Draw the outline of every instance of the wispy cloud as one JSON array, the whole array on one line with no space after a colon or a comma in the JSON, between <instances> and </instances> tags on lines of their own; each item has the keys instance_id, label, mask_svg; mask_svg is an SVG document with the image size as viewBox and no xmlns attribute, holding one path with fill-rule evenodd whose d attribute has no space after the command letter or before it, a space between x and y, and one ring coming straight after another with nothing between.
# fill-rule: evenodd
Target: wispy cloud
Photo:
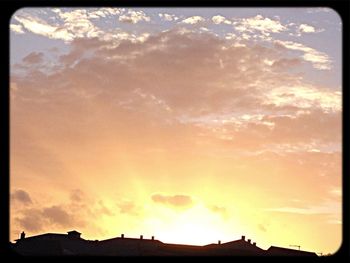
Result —
<instances>
[{"instance_id":1,"label":"wispy cloud","mask_svg":"<svg viewBox=\"0 0 350 263\"><path fill-rule=\"evenodd\" d=\"M23 58L23 60L22 60L24 63L32 65L33 64L37 64L42 62L44 57L44 54L40 52L33 52Z\"/></svg>"},{"instance_id":2,"label":"wispy cloud","mask_svg":"<svg viewBox=\"0 0 350 263\"><path fill-rule=\"evenodd\" d=\"M193 202L191 197L187 195L171 195L157 194L153 194L151 197L154 202L175 207L186 207L191 206Z\"/></svg>"},{"instance_id":3,"label":"wispy cloud","mask_svg":"<svg viewBox=\"0 0 350 263\"><path fill-rule=\"evenodd\" d=\"M331 215L339 220L340 220L341 216L341 203L337 202L332 202L328 201L319 205L317 205L306 207L287 207L269 208L264 210L267 211L274 212L289 213L298 214L309 215L322 214L326 214Z\"/></svg>"},{"instance_id":4,"label":"wispy cloud","mask_svg":"<svg viewBox=\"0 0 350 263\"><path fill-rule=\"evenodd\" d=\"M341 105L342 93L339 91L332 91L332 90L316 88L314 85L301 84L297 85L276 87L266 92L266 99L264 103L269 104L271 103L277 106L295 106L302 109L319 108L325 111L337 112L341 111Z\"/></svg>"},{"instance_id":5,"label":"wispy cloud","mask_svg":"<svg viewBox=\"0 0 350 263\"><path fill-rule=\"evenodd\" d=\"M54 39L59 39L67 41L70 41L74 39L74 35L66 29L65 28L61 28L58 26L54 26L49 24L45 21L44 20L34 16L27 14L19 14L14 16L14 19L21 23L21 26L26 29L30 32L43 36Z\"/></svg>"},{"instance_id":6,"label":"wispy cloud","mask_svg":"<svg viewBox=\"0 0 350 263\"><path fill-rule=\"evenodd\" d=\"M85 196L84 197L84 192L82 190L78 189L73 189L70 194L70 198L73 202L77 202L79 203L83 201Z\"/></svg>"},{"instance_id":7,"label":"wispy cloud","mask_svg":"<svg viewBox=\"0 0 350 263\"><path fill-rule=\"evenodd\" d=\"M325 53L316 50L303 44L296 42L291 41L287 41L275 40L274 42L275 44L288 49L303 52L302 58L306 61L311 62L314 68L321 70L329 70L333 67L331 67L332 62L329 56Z\"/></svg>"},{"instance_id":8,"label":"wispy cloud","mask_svg":"<svg viewBox=\"0 0 350 263\"><path fill-rule=\"evenodd\" d=\"M134 215L134 216L139 214L140 210L140 208L133 202L129 200L123 200L119 202L118 201L117 205L121 214L125 214Z\"/></svg>"}]
</instances>

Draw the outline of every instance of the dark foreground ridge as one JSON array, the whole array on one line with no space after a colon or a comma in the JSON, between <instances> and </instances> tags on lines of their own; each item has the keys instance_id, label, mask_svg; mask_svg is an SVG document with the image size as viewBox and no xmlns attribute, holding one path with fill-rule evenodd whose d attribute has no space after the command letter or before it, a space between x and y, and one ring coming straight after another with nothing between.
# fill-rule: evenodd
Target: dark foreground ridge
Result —
<instances>
[{"instance_id":1,"label":"dark foreground ridge","mask_svg":"<svg viewBox=\"0 0 350 263\"><path fill-rule=\"evenodd\" d=\"M48 233L30 237L26 237L23 231L20 239L15 240L17 243L11 243L11 247L20 255L50 255L57 256L61 255L102 256L244 256L317 256L316 253L279 247L272 246L266 250L260 248L248 238L246 241L245 236L238 240L225 243L210 244L202 246L164 243L153 238L149 239L145 239L141 235L139 239L135 238L127 238L123 236L105 240L87 240L80 237L82 234L74 230L64 234Z\"/></svg>"}]
</instances>

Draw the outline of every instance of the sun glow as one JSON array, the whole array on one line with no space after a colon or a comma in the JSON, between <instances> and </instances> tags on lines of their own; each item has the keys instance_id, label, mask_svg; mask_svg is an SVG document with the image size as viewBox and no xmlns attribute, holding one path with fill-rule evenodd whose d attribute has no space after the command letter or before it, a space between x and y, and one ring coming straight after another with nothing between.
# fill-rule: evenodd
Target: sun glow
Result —
<instances>
[{"instance_id":1,"label":"sun glow","mask_svg":"<svg viewBox=\"0 0 350 263\"><path fill-rule=\"evenodd\" d=\"M201 204L195 206L184 211L180 211L174 212L167 209L161 210L161 214L145 220L145 224L147 229L155 231L159 233L156 238L163 242L183 244L202 245L213 243L215 243L223 238L233 239L240 234L235 234L229 238L227 234L232 234L227 231L226 223L220 214L214 213ZM239 226L233 226L232 229L239 229Z\"/></svg>"}]
</instances>

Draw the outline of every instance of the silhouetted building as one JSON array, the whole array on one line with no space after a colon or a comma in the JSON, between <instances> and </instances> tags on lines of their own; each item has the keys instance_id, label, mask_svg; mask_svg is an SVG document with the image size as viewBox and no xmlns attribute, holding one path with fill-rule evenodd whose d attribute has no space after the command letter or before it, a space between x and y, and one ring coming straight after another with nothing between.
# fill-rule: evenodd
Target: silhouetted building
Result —
<instances>
[{"instance_id":1,"label":"silhouetted building","mask_svg":"<svg viewBox=\"0 0 350 263\"><path fill-rule=\"evenodd\" d=\"M256 243L251 243L251 240L249 238L246 242L245 237L246 236L242 236L241 239L235 241L231 241L226 243L211 244L204 246L206 247L215 250L215 253L219 254L232 255L263 255L265 251L265 250L262 249L256 246Z\"/></svg>"},{"instance_id":2,"label":"silhouetted building","mask_svg":"<svg viewBox=\"0 0 350 263\"><path fill-rule=\"evenodd\" d=\"M151 239L147 239L142 235L138 238L126 238L123 234L119 237L99 241L97 240L86 240L81 237L81 233L74 230L63 234L49 233L30 237L26 237L24 232L21 233L21 238L16 240L16 243L11 245L15 251L22 255L86 255L109 256L239 256L243 255L254 256L279 256L283 255L290 256L317 256L315 253L290 249L276 247L272 246L267 250L262 249L257 246L255 241L252 243L250 239L245 240L245 236L238 240L224 243L219 242L215 244L210 244L203 246L176 244L169 244L156 240L153 235Z\"/></svg>"},{"instance_id":3,"label":"silhouetted building","mask_svg":"<svg viewBox=\"0 0 350 263\"><path fill-rule=\"evenodd\" d=\"M74 230L72 231L66 232L68 233L68 237L72 239L80 239L80 236L82 234Z\"/></svg>"},{"instance_id":4,"label":"silhouetted building","mask_svg":"<svg viewBox=\"0 0 350 263\"><path fill-rule=\"evenodd\" d=\"M317 256L317 254L313 252L309 252L305 251L291 249L287 248L283 248L279 247L271 246L266 252L267 255L274 256Z\"/></svg>"}]
</instances>

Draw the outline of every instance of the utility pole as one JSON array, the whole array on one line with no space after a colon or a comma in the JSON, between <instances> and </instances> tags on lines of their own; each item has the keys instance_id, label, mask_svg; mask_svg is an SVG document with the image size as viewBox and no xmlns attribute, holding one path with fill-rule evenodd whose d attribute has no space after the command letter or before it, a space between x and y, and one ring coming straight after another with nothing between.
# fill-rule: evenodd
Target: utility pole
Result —
<instances>
[{"instance_id":1,"label":"utility pole","mask_svg":"<svg viewBox=\"0 0 350 263\"><path fill-rule=\"evenodd\" d=\"M288 245L291 247L298 247L298 248L300 252L300 245Z\"/></svg>"}]
</instances>

